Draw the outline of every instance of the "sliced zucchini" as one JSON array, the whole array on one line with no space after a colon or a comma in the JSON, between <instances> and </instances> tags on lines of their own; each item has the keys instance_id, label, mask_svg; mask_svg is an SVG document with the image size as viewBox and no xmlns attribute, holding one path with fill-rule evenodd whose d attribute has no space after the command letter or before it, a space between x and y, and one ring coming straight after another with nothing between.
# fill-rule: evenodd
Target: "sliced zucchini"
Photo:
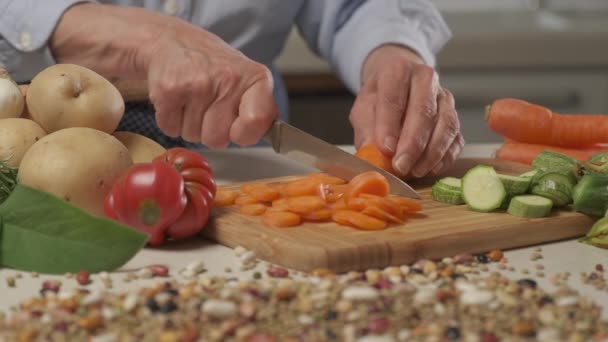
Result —
<instances>
[{"instance_id":1,"label":"sliced zucchini","mask_svg":"<svg viewBox=\"0 0 608 342\"><path fill-rule=\"evenodd\" d=\"M540 196L550 199L555 207L563 206L572 202L573 186L570 178L560 173L545 173L538 180L535 185L532 186L531 193Z\"/></svg>"},{"instance_id":2,"label":"sliced zucchini","mask_svg":"<svg viewBox=\"0 0 608 342\"><path fill-rule=\"evenodd\" d=\"M552 172L560 173L569 177L575 185L578 180L580 166L578 160L567 155L557 152L548 150L544 150L536 156L532 163L533 168L541 170L533 178L532 184L534 185L535 181L540 177L542 173Z\"/></svg>"},{"instance_id":3,"label":"sliced zucchini","mask_svg":"<svg viewBox=\"0 0 608 342\"><path fill-rule=\"evenodd\" d=\"M461 191L462 187L462 183L461 179L454 177L444 177L437 182L443 186L443 187L447 189L451 189L457 191Z\"/></svg>"},{"instance_id":4,"label":"sliced zucchini","mask_svg":"<svg viewBox=\"0 0 608 342\"><path fill-rule=\"evenodd\" d=\"M462 180L462 195L465 202L472 210L484 212L488 212L496 209L500 207L507 194L502 182L495 171L493 167L485 165L478 165L467 171Z\"/></svg>"},{"instance_id":5,"label":"sliced zucchini","mask_svg":"<svg viewBox=\"0 0 608 342\"><path fill-rule=\"evenodd\" d=\"M608 208L608 175L600 174L587 174L582 177L573 190L573 206L576 211L595 216L604 216Z\"/></svg>"},{"instance_id":6,"label":"sliced zucchini","mask_svg":"<svg viewBox=\"0 0 608 342\"><path fill-rule=\"evenodd\" d=\"M519 175L519 177L526 178L532 178L538 171L538 169L535 169L528 171Z\"/></svg>"},{"instance_id":7,"label":"sliced zucchini","mask_svg":"<svg viewBox=\"0 0 608 342\"><path fill-rule=\"evenodd\" d=\"M530 184L531 180L530 178L498 174L498 176L502 182L506 192L508 196L513 196L522 194L526 193Z\"/></svg>"},{"instance_id":8,"label":"sliced zucchini","mask_svg":"<svg viewBox=\"0 0 608 342\"><path fill-rule=\"evenodd\" d=\"M445 187L439 183L436 183L431 190L432 199L436 201L448 204L457 205L464 203L462 196L462 192L460 190L456 190L450 189Z\"/></svg>"},{"instance_id":9,"label":"sliced zucchini","mask_svg":"<svg viewBox=\"0 0 608 342\"><path fill-rule=\"evenodd\" d=\"M549 199L541 196L533 195L520 195L512 198L508 207L507 212L514 216L530 218L537 218L544 217L549 215L553 206L553 202Z\"/></svg>"}]
</instances>

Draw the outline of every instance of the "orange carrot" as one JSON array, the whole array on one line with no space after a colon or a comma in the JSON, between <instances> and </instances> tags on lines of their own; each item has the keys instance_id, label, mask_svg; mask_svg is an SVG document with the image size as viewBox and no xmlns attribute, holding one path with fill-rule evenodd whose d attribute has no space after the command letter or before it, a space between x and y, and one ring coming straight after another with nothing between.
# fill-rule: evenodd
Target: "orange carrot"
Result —
<instances>
[{"instance_id":1,"label":"orange carrot","mask_svg":"<svg viewBox=\"0 0 608 342\"><path fill-rule=\"evenodd\" d=\"M381 197L373 195L367 194L361 194L360 197L366 199L368 206L375 206L392 215L398 218L403 218L404 214L404 208L388 197Z\"/></svg>"},{"instance_id":2,"label":"orange carrot","mask_svg":"<svg viewBox=\"0 0 608 342\"><path fill-rule=\"evenodd\" d=\"M390 199L402 207L407 212L417 212L422 210L422 206L421 203L413 199L408 198L404 197L389 197Z\"/></svg>"},{"instance_id":3,"label":"orange carrot","mask_svg":"<svg viewBox=\"0 0 608 342\"><path fill-rule=\"evenodd\" d=\"M293 181L287 183L285 187L285 191L284 195L288 197L315 195L317 194L319 184L322 183L318 179L314 179L310 177L304 178Z\"/></svg>"},{"instance_id":4,"label":"orange carrot","mask_svg":"<svg viewBox=\"0 0 608 342\"><path fill-rule=\"evenodd\" d=\"M272 203L272 208L279 209L284 211L288 211L287 198L280 198L275 200Z\"/></svg>"},{"instance_id":5,"label":"orange carrot","mask_svg":"<svg viewBox=\"0 0 608 342\"><path fill-rule=\"evenodd\" d=\"M346 181L340 178L332 176L328 174L324 173L312 173L308 175L309 178L318 179L321 183L326 184L340 185L346 183Z\"/></svg>"},{"instance_id":6,"label":"orange carrot","mask_svg":"<svg viewBox=\"0 0 608 342\"><path fill-rule=\"evenodd\" d=\"M363 209L361 212L363 214L383 220L389 222L393 223L397 223L399 224L404 222L401 218L394 215L376 206L370 205Z\"/></svg>"},{"instance_id":7,"label":"orange carrot","mask_svg":"<svg viewBox=\"0 0 608 342\"><path fill-rule=\"evenodd\" d=\"M347 197L345 198L346 206L348 209L357 211L361 211L367 207L367 202L365 199L358 197Z\"/></svg>"},{"instance_id":8,"label":"orange carrot","mask_svg":"<svg viewBox=\"0 0 608 342\"><path fill-rule=\"evenodd\" d=\"M269 186L259 186L261 187L257 187L250 190L249 195L250 195L256 199L261 202L271 202L279 198L281 195L279 191Z\"/></svg>"},{"instance_id":9,"label":"orange carrot","mask_svg":"<svg viewBox=\"0 0 608 342\"><path fill-rule=\"evenodd\" d=\"M588 114L561 114L553 112L548 108L521 100L512 98L502 98L493 102L486 110L486 119L490 128L495 132L505 137L516 141L525 143L567 147L581 147L608 142L608 116Z\"/></svg>"},{"instance_id":10,"label":"orange carrot","mask_svg":"<svg viewBox=\"0 0 608 342\"><path fill-rule=\"evenodd\" d=\"M333 212L329 209L324 208L322 209L316 210L306 214L302 214L302 219L306 221L319 222L327 221L331 219Z\"/></svg>"},{"instance_id":11,"label":"orange carrot","mask_svg":"<svg viewBox=\"0 0 608 342\"><path fill-rule=\"evenodd\" d=\"M300 196L296 197L291 197L287 199L287 205L290 211L300 214L310 213L323 208L325 206L325 202L322 198L315 196Z\"/></svg>"},{"instance_id":12,"label":"orange carrot","mask_svg":"<svg viewBox=\"0 0 608 342\"><path fill-rule=\"evenodd\" d=\"M331 203L335 202L341 198L342 198L345 192L348 188L348 185L344 184L343 185L325 184L320 184L318 187L318 195L322 198L327 202Z\"/></svg>"},{"instance_id":13,"label":"orange carrot","mask_svg":"<svg viewBox=\"0 0 608 342\"><path fill-rule=\"evenodd\" d=\"M608 147L600 147L580 149L566 148L536 144L532 144L513 142L505 142L496 152L496 159L517 162L530 165L537 155L544 150L549 150L565 154L579 160L586 160L591 156L599 152L608 151Z\"/></svg>"},{"instance_id":14,"label":"orange carrot","mask_svg":"<svg viewBox=\"0 0 608 342\"><path fill-rule=\"evenodd\" d=\"M361 147L355 154L358 157L380 168L392 173L395 173L392 166L392 162L391 157L386 155L381 151L373 144L368 144Z\"/></svg>"},{"instance_id":15,"label":"orange carrot","mask_svg":"<svg viewBox=\"0 0 608 342\"><path fill-rule=\"evenodd\" d=\"M261 215L266 212L267 208L268 207L261 203L252 203L254 204L250 204L242 205L239 210L241 214L252 216L257 216Z\"/></svg>"},{"instance_id":16,"label":"orange carrot","mask_svg":"<svg viewBox=\"0 0 608 342\"><path fill-rule=\"evenodd\" d=\"M301 222L301 217L297 214L291 212L281 211L267 211L263 216L263 223L270 227L281 227L279 228L288 227L298 226Z\"/></svg>"},{"instance_id":17,"label":"orange carrot","mask_svg":"<svg viewBox=\"0 0 608 342\"><path fill-rule=\"evenodd\" d=\"M342 210L347 210L348 208L344 197L338 200L330 205L331 210L334 212Z\"/></svg>"},{"instance_id":18,"label":"orange carrot","mask_svg":"<svg viewBox=\"0 0 608 342\"><path fill-rule=\"evenodd\" d=\"M380 230L386 228L386 222L377 218L372 217L353 210L342 210L334 213L332 216L333 221L339 224L351 226L359 229L366 230Z\"/></svg>"},{"instance_id":19,"label":"orange carrot","mask_svg":"<svg viewBox=\"0 0 608 342\"><path fill-rule=\"evenodd\" d=\"M259 203L259 201L250 195L246 195L240 194L235 200L235 204L240 206L243 205Z\"/></svg>"},{"instance_id":20,"label":"orange carrot","mask_svg":"<svg viewBox=\"0 0 608 342\"><path fill-rule=\"evenodd\" d=\"M360 174L351 179L349 183L349 188L346 195L356 197L363 193L372 194L380 196L387 196L389 193L389 185L387 179L381 174L377 172L373 171L368 171Z\"/></svg>"},{"instance_id":21,"label":"orange carrot","mask_svg":"<svg viewBox=\"0 0 608 342\"><path fill-rule=\"evenodd\" d=\"M240 193L245 194L250 194L252 190L260 187L264 187L265 185L261 183L244 183L239 187Z\"/></svg>"},{"instance_id":22,"label":"orange carrot","mask_svg":"<svg viewBox=\"0 0 608 342\"><path fill-rule=\"evenodd\" d=\"M216 207L220 207L229 206L234 204L235 200L239 195L238 192L231 190L227 189L219 188L216 193L214 200L214 206Z\"/></svg>"}]
</instances>

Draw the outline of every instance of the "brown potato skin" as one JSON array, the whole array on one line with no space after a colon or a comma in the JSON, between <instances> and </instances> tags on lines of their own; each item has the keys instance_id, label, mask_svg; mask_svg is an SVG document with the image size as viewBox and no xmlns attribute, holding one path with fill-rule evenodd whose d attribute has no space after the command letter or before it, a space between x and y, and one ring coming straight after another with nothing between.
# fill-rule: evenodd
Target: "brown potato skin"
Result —
<instances>
[{"instance_id":1,"label":"brown potato skin","mask_svg":"<svg viewBox=\"0 0 608 342\"><path fill-rule=\"evenodd\" d=\"M155 141L147 137L133 132L123 131L113 132L113 136L117 138L129 151L134 163L144 163L151 162L156 157L166 152L166 149L161 145Z\"/></svg>"},{"instance_id":2,"label":"brown potato skin","mask_svg":"<svg viewBox=\"0 0 608 342\"><path fill-rule=\"evenodd\" d=\"M116 87L104 77L89 69L73 64L55 64L43 70L34 77L27 89L26 102L30 117L39 124L48 134L64 128L73 127L87 127L96 129L110 134L115 131L124 113L125 105L124 100Z\"/></svg>"},{"instance_id":3,"label":"brown potato skin","mask_svg":"<svg viewBox=\"0 0 608 342\"><path fill-rule=\"evenodd\" d=\"M25 153L33 144L46 135L46 132L34 121L22 118L6 118L0 120L0 159L6 160L5 165L13 167L19 167L22 159Z\"/></svg>"},{"instance_id":4,"label":"brown potato skin","mask_svg":"<svg viewBox=\"0 0 608 342\"><path fill-rule=\"evenodd\" d=\"M23 157L18 175L19 183L52 194L96 216L104 216L103 205L104 201L113 184L133 163L128 150L120 141L111 135L96 129L81 127L63 129L49 134L33 144Z\"/></svg>"}]
</instances>

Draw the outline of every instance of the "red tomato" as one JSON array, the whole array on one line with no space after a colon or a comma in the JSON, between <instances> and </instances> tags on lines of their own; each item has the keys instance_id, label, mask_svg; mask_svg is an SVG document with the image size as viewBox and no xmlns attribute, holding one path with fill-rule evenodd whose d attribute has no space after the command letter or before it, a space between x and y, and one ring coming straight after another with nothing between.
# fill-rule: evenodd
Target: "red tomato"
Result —
<instances>
[{"instance_id":1,"label":"red tomato","mask_svg":"<svg viewBox=\"0 0 608 342\"><path fill-rule=\"evenodd\" d=\"M128 169L114 184L105 200L104 207L106 216L150 235L148 245L159 245L163 243L166 232L172 224L178 220L185 211L188 202L183 178L179 172L168 164L155 162L135 164Z\"/></svg>"},{"instance_id":2,"label":"red tomato","mask_svg":"<svg viewBox=\"0 0 608 342\"><path fill-rule=\"evenodd\" d=\"M180 172L184 180L188 202L184 212L177 221L173 223L167 231L167 236L177 240L189 237L194 235L204 228L208 221L213 205L213 200L215 196L217 188L213 176L212 170L207 160L199 153L183 148L172 148L156 158L154 162L161 161L171 165Z\"/></svg>"}]
</instances>

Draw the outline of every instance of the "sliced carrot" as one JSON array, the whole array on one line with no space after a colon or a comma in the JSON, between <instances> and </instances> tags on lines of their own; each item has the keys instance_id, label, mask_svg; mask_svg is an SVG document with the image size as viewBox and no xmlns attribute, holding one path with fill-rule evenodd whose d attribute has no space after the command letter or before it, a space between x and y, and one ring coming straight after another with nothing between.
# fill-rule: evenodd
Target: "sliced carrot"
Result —
<instances>
[{"instance_id":1,"label":"sliced carrot","mask_svg":"<svg viewBox=\"0 0 608 342\"><path fill-rule=\"evenodd\" d=\"M401 218L394 215L376 206L372 205L365 207L361 212L363 214L383 220L389 222L393 223L397 223L399 224L404 222Z\"/></svg>"},{"instance_id":2,"label":"sliced carrot","mask_svg":"<svg viewBox=\"0 0 608 342\"><path fill-rule=\"evenodd\" d=\"M346 203L345 198L340 198L340 199L330 205L330 209L334 212L342 210L347 210L348 208L347 204Z\"/></svg>"},{"instance_id":3,"label":"sliced carrot","mask_svg":"<svg viewBox=\"0 0 608 342\"><path fill-rule=\"evenodd\" d=\"M297 197L289 197L287 200L287 205L290 211L301 214L311 213L312 212L321 209L325 206L325 201L321 198L317 196L299 196Z\"/></svg>"},{"instance_id":4,"label":"sliced carrot","mask_svg":"<svg viewBox=\"0 0 608 342\"><path fill-rule=\"evenodd\" d=\"M284 196L288 197L307 196L316 195L318 187L321 183L319 180L311 178L304 178L289 182L285 185L285 189Z\"/></svg>"},{"instance_id":5,"label":"sliced carrot","mask_svg":"<svg viewBox=\"0 0 608 342\"><path fill-rule=\"evenodd\" d=\"M306 221L321 222L327 221L331 219L333 214L333 213L330 209L324 208L322 209L316 210L312 212L305 214L302 215L302 219Z\"/></svg>"},{"instance_id":6,"label":"sliced carrot","mask_svg":"<svg viewBox=\"0 0 608 342\"><path fill-rule=\"evenodd\" d=\"M260 187L264 187L266 185L262 183L258 183L252 182L250 183L245 183L241 185L239 189L242 194L250 194L252 190Z\"/></svg>"},{"instance_id":7,"label":"sliced carrot","mask_svg":"<svg viewBox=\"0 0 608 342\"><path fill-rule=\"evenodd\" d=\"M267 211L263 216L263 222L266 226L273 227L281 227L279 228L287 227L291 227L296 226L300 224L302 219L300 215L291 212L283 211Z\"/></svg>"},{"instance_id":8,"label":"sliced carrot","mask_svg":"<svg viewBox=\"0 0 608 342\"><path fill-rule=\"evenodd\" d=\"M398 204L389 197L382 197L374 195L368 194L361 194L360 197L366 199L368 206L376 206L386 212L392 215L401 219L404 215L404 208Z\"/></svg>"},{"instance_id":9,"label":"sliced carrot","mask_svg":"<svg viewBox=\"0 0 608 342\"><path fill-rule=\"evenodd\" d=\"M229 206L234 204L235 200L239 195L239 193L235 191L228 189L219 188L216 193L214 200L214 206L216 207L220 207Z\"/></svg>"},{"instance_id":10,"label":"sliced carrot","mask_svg":"<svg viewBox=\"0 0 608 342\"><path fill-rule=\"evenodd\" d=\"M261 203L255 203L251 204L241 205L239 210L241 214L252 216L257 216L261 215L265 213L268 207L265 205Z\"/></svg>"},{"instance_id":11,"label":"sliced carrot","mask_svg":"<svg viewBox=\"0 0 608 342\"><path fill-rule=\"evenodd\" d=\"M390 192L389 185L387 179L383 175L378 172L374 171L369 171L360 174L351 179L348 190L347 195L355 197L363 193L372 194L380 196L387 196Z\"/></svg>"},{"instance_id":12,"label":"sliced carrot","mask_svg":"<svg viewBox=\"0 0 608 342\"><path fill-rule=\"evenodd\" d=\"M320 184L318 187L318 195L322 198L327 202L331 203L335 202L344 196L344 193L348 190L348 185L344 184L340 185L330 184Z\"/></svg>"},{"instance_id":13,"label":"sliced carrot","mask_svg":"<svg viewBox=\"0 0 608 342\"><path fill-rule=\"evenodd\" d=\"M366 230L380 230L386 228L386 222L377 218L366 215L356 211L350 210L342 210L334 213L332 216L333 221L339 224L351 226L359 229Z\"/></svg>"},{"instance_id":14,"label":"sliced carrot","mask_svg":"<svg viewBox=\"0 0 608 342\"><path fill-rule=\"evenodd\" d=\"M274 200L272 203L272 207L276 209L279 209L284 211L288 211L287 198L281 198Z\"/></svg>"},{"instance_id":15,"label":"sliced carrot","mask_svg":"<svg viewBox=\"0 0 608 342\"><path fill-rule=\"evenodd\" d=\"M346 198L345 199L346 207L351 210L360 211L362 211L366 206L367 208L367 200L362 198L356 197L348 197Z\"/></svg>"},{"instance_id":16,"label":"sliced carrot","mask_svg":"<svg viewBox=\"0 0 608 342\"><path fill-rule=\"evenodd\" d=\"M405 211L413 212L417 212L421 210L422 210L422 205L418 202L416 200L405 197L389 197L390 199L399 205L404 208Z\"/></svg>"},{"instance_id":17,"label":"sliced carrot","mask_svg":"<svg viewBox=\"0 0 608 342\"><path fill-rule=\"evenodd\" d=\"M243 205L259 203L259 201L255 198L250 195L246 195L242 194L235 199L235 204L240 206Z\"/></svg>"},{"instance_id":18,"label":"sliced carrot","mask_svg":"<svg viewBox=\"0 0 608 342\"><path fill-rule=\"evenodd\" d=\"M378 149L378 147L372 144L368 144L361 147L354 155L378 167L394 174L395 172L392 166L392 161L391 157L385 154Z\"/></svg>"},{"instance_id":19,"label":"sliced carrot","mask_svg":"<svg viewBox=\"0 0 608 342\"><path fill-rule=\"evenodd\" d=\"M324 173L312 173L308 175L308 177L316 179L318 179L321 183L325 184L340 185L348 183L344 180L340 178Z\"/></svg>"},{"instance_id":20,"label":"sliced carrot","mask_svg":"<svg viewBox=\"0 0 608 342\"><path fill-rule=\"evenodd\" d=\"M254 188L250 190L249 195L250 195L256 199L261 202L271 202L279 198L281 195L279 191L269 186L264 185L266 186L262 186Z\"/></svg>"}]
</instances>

